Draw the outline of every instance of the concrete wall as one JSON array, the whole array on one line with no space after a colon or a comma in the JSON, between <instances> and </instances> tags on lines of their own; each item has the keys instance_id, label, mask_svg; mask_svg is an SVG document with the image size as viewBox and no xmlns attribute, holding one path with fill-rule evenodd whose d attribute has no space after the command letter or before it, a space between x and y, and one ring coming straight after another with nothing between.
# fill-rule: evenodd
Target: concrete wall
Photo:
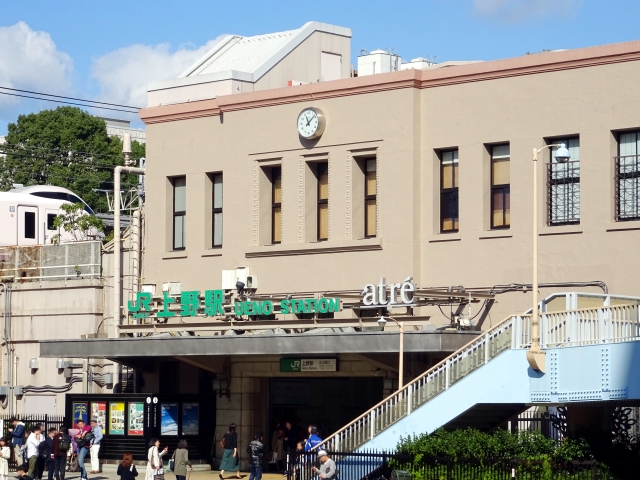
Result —
<instances>
[{"instance_id":1,"label":"concrete wall","mask_svg":"<svg viewBox=\"0 0 640 480\"><path fill-rule=\"evenodd\" d=\"M545 165L550 156L542 154L538 167L540 282L605 281L612 293L636 294L640 283L633 267L640 259L634 246L640 222L614 222L613 158L616 153L615 131L640 127L640 100L627 94L640 70L639 60L500 77L507 66L483 81L445 81L447 73L491 67L491 63L443 68L437 74L442 85L420 89L405 87L410 80L414 86L425 72L409 71L344 80L325 85L297 87L301 95L279 90L220 98L226 113L217 115L212 107L203 117L171 121L150 119L147 130L149 138L147 187L149 236L160 240L147 246L145 282L182 281L186 289L219 288L221 270L247 265L259 278L259 293L358 289L383 277L395 282L411 274L420 287L456 285L489 287L506 283L531 283L531 211L532 179L531 150L558 136L579 135L581 154L581 224L547 228ZM508 141L511 146L511 229L489 230L488 144ZM446 148L460 149L460 232L445 234L439 232L439 180L437 151ZM307 227L315 221L307 192L316 187L306 174L306 163L321 158L329 160L329 241L316 244ZM357 155L376 155L378 168L378 236L363 240ZM171 252L170 191L168 176L187 175L187 251ZM209 249L209 206L206 172L224 172L224 246L220 249ZM262 180L264 170L274 165L281 165L283 182L282 225L283 237L281 245L269 245L268 222L269 183ZM299 138L294 124L298 114L306 106L320 107L327 115L327 128L321 139L309 143ZM528 309L532 297L519 292L499 296L487 323L495 323L509 314ZM448 322L436 308L425 308L415 313L430 315L436 325ZM499 64L521 64L526 60L514 59ZM400 85L396 90L388 86L392 81ZM584 288L597 293L597 287Z\"/></svg>"}]
</instances>

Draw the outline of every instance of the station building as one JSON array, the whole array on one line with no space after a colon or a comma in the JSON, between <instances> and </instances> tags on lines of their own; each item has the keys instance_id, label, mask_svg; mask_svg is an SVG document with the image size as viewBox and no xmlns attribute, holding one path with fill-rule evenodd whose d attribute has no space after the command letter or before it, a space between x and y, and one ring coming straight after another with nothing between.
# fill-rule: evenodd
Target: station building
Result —
<instances>
[{"instance_id":1,"label":"station building","mask_svg":"<svg viewBox=\"0 0 640 480\"><path fill-rule=\"evenodd\" d=\"M256 37L227 36L178 79L149 86L149 105L139 113L147 126L143 259L140 293L113 320L119 337L42 342L41 355L55 358L65 351L120 362L140 372L139 391L162 394L206 395L215 411L215 439L219 440L230 422L239 424L241 452L257 429L272 434L276 422L317 423L326 435L352 420L396 388L401 372L405 383L507 316L531 309L532 223L539 224L540 297L563 290L638 296L640 253L636 247L640 225L640 99L633 90L640 71L640 42L527 55L498 61L433 63L424 60L410 69L386 52L371 52L386 61L381 74L366 57L367 76L351 67L349 29L312 22L297 30ZM563 143L570 150L569 162L556 161L556 147L545 149L534 165L532 150ZM538 218L532 218L533 174L537 180ZM579 308L601 303L603 298L583 296ZM405 344L402 370L398 356L400 337Z\"/></svg>"}]
</instances>

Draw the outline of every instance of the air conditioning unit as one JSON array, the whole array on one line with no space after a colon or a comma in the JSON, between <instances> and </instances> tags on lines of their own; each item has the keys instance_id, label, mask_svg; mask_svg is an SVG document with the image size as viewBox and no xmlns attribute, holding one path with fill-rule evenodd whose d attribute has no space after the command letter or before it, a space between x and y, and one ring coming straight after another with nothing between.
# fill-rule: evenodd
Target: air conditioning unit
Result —
<instances>
[{"instance_id":1,"label":"air conditioning unit","mask_svg":"<svg viewBox=\"0 0 640 480\"><path fill-rule=\"evenodd\" d=\"M141 288L141 292L147 293L151 293L153 295L151 296L155 296L156 290L156 284L142 284Z\"/></svg>"},{"instance_id":2,"label":"air conditioning unit","mask_svg":"<svg viewBox=\"0 0 640 480\"><path fill-rule=\"evenodd\" d=\"M247 267L237 267L236 270L236 282L240 281L241 282L245 284L246 287L247 285L247 278L249 274L249 268Z\"/></svg>"},{"instance_id":3,"label":"air conditioning unit","mask_svg":"<svg viewBox=\"0 0 640 480\"><path fill-rule=\"evenodd\" d=\"M236 287L236 270L222 270L222 290L234 290Z\"/></svg>"},{"instance_id":4,"label":"air conditioning unit","mask_svg":"<svg viewBox=\"0 0 640 480\"><path fill-rule=\"evenodd\" d=\"M257 289L258 287L258 280L257 275L247 275L246 280L246 288L251 289Z\"/></svg>"},{"instance_id":5,"label":"air conditioning unit","mask_svg":"<svg viewBox=\"0 0 640 480\"><path fill-rule=\"evenodd\" d=\"M182 283L180 282L167 282L163 283L163 291L164 291L168 292L170 296L179 296L182 292Z\"/></svg>"}]
</instances>

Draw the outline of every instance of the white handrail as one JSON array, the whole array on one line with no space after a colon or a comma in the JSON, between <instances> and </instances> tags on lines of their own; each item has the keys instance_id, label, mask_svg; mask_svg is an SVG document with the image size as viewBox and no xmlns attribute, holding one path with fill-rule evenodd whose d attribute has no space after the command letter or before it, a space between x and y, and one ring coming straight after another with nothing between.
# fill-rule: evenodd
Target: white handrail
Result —
<instances>
[{"instance_id":1,"label":"white handrail","mask_svg":"<svg viewBox=\"0 0 640 480\"><path fill-rule=\"evenodd\" d=\"M326 439L315 448L325 448L340 445L341 451L354 450L443 391L506 350L528 348L530 344L530 314L510 316L494 327L480 335L403 387ZM541 347L546 348L616 342L640 338L639 305L631 303L622 305L541 313Z\"/></svg>"}]
</instances>

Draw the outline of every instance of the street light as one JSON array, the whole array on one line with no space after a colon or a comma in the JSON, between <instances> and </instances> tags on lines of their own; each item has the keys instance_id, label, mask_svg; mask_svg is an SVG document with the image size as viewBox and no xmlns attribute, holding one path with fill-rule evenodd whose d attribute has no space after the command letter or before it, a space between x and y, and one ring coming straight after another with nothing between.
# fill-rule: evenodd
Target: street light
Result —
<instances>
[{"instance_id":1,"label":"street light","mask_svg":"<svg viewBox=\"0 0 640 480\"><path fill-rule=\"evenodd\" d=\"M388 316L386 320L384 316L381 316L377 323L383 330L387 323L387 319L391 320L397 324L399 328L400 335L399 350L399 369L398 390L401 390L403 386L403 343L404 327L403 322L399 322L395 319Z\"/></svg>"},{"instance_id":2,"label":"street light","mask_svg":"<svg viewBox=\"0 0 640 480\"><path fill-rule=\"evenodd\" d=\"M532 290L533 295L531 331L531 346L526 355L529 364L532 369L545 373L545 353L540 348L540 331L539 318L538 295L538 232L537 169L538 154L547 148L558 147L553 157L560 163L566 163L570 158L570 154L564 143L552 144L539 149L533 148L533 256L533 273Z\"/></svg>"}]
</instances>

